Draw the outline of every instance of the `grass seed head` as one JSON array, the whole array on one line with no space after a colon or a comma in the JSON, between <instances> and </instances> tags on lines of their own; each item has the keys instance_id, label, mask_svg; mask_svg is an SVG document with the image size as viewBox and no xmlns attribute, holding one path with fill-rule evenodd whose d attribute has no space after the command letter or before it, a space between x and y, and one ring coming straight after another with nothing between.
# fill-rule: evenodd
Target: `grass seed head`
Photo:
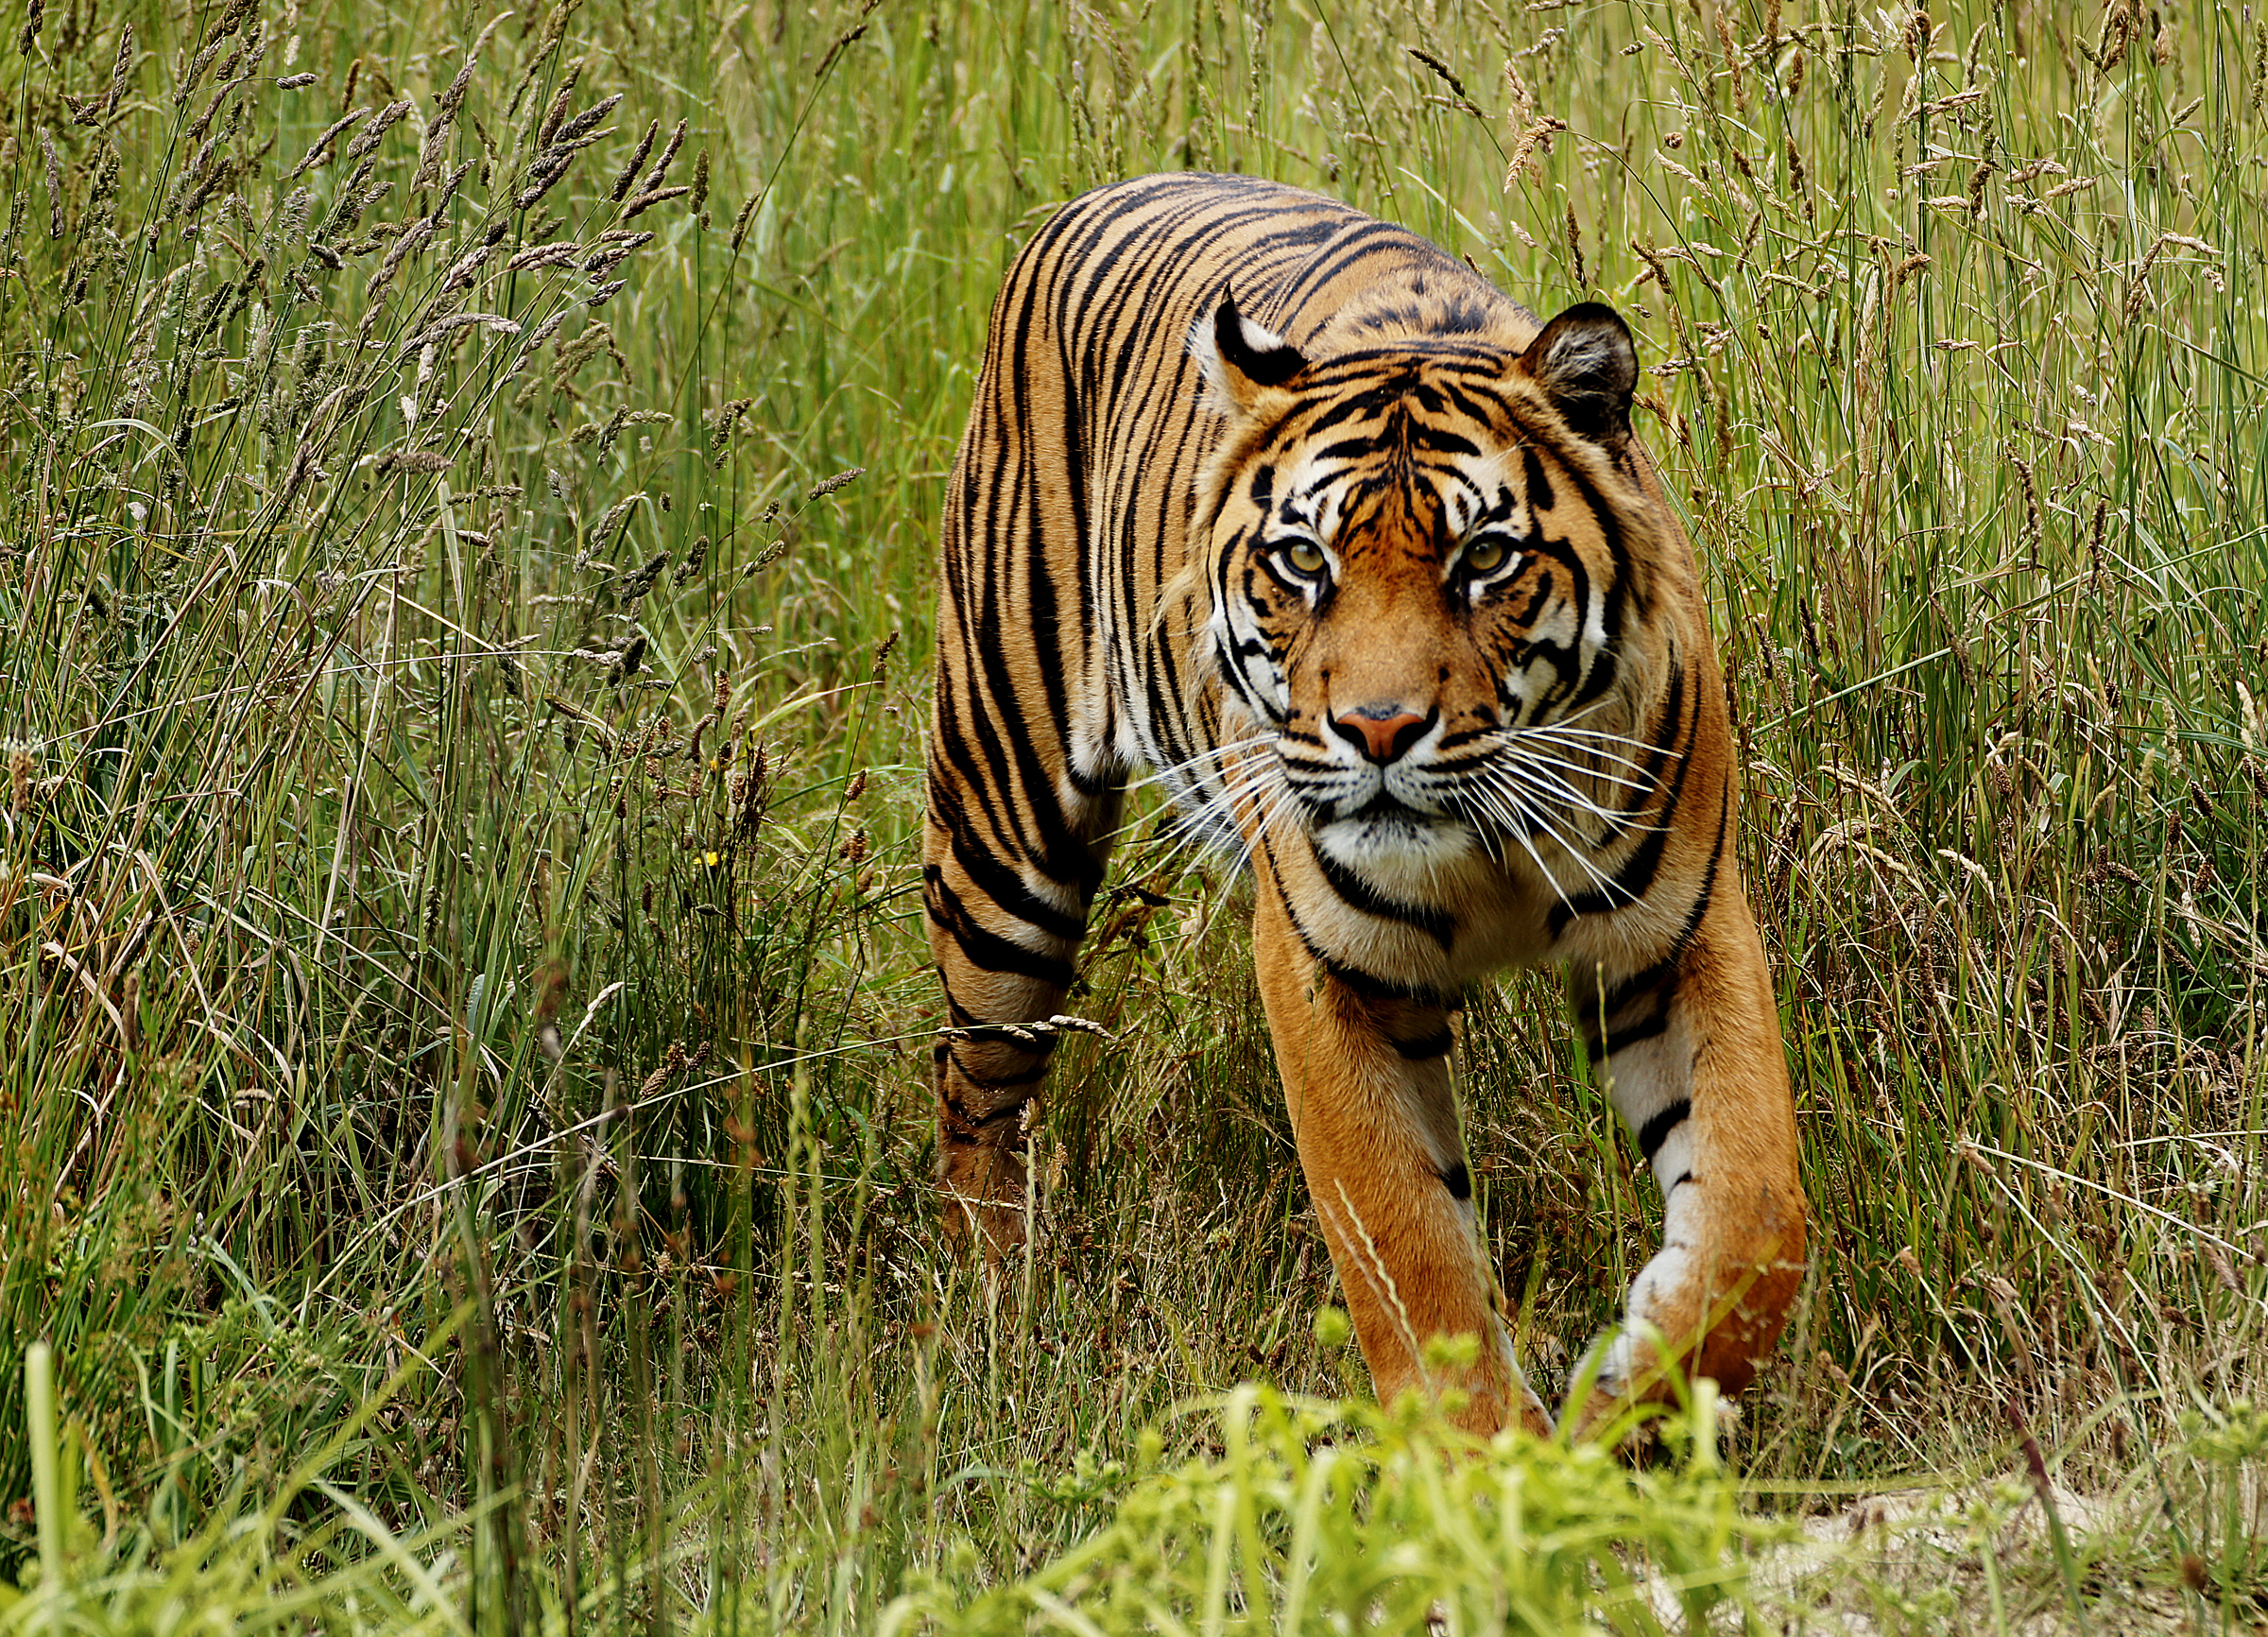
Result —
<instances>
[{"instance_id":1,"label":"grass seed head","mask_svg":"<svg viewBox=\"0 0 2268 1637\"><path fill-rule=\"evenodd\" d=\"M573 144L584 144L595 129L623 99L623 94L616 92L558 128L545 141L547 146L563 146Z\"/></svg>"},{"instance_id":2,"label":"grass seed head","mask_svg":"<svg viewBox=\"0 0 2268 1637\"><path fill-rule=\"evenodd\" d=\"M582 60L578 59L569 65L537 128L536 144L538 147L548 146L563 121L583 67ZM541 62L550 44L556 43L547 30L546 43L530 59L529 71L531 76ZM563 5L558 9L561 12L571 9Z\"/></svg>"},{"instance_id":3,"label":"grass seed head","mask_svg":"<svg viewBox=\"0 0 2268 1637\"><path fill-rule=\"evenodd\" d=\"M688 194L692 191L688 185L679 184L653 189L641 194L627 202L623 211L623 219L627 221L642 214L652 206Z\"/></svg>"},{"instance_id":4,"label":"grass seed head","mask_svg":"<svg viewBox=\"0 0 2268 1637\"><path fill-rule=\"evenodd\" d=\"M641 194L650 194L663 185L668 171L686 136L688 126L687 120L679 118L661 156L638 185Z\"/></svg>"},{"instance_id":5,"label":"grass seed head","mask_svg":"<svg viewBox=\"0 0 2268 1637\"><path fill-rule=\"evenodd\" d=\"M388 103L352 141L342 155L343 161L354 161L372 151L387 133L411 111L412 105L407 99L398 99Z\"/></svg>"},{"instance_id":6,"label":"grass seed head","mask_svg":"<svg viewBox=\"0 0 2268 1637\"><path fill-rule=\"evenodd\" d=\"M632 182L650 152L659 131L659 119L650 120L644 134L627 161L619 173L609 194L610 199L619 203L629 192Z\"/></svg>"}]
</instances>

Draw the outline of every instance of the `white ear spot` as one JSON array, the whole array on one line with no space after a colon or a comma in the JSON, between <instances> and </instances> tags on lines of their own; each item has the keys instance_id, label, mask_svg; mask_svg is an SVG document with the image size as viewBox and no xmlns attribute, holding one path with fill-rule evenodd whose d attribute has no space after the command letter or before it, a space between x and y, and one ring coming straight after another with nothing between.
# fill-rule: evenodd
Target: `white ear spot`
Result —
<instances>
[{"instance_id":1,"label":"white ear spot","mask_svg":"<svg viewBox=\"0 0 2268 1637\"><path fill-rule=\"evenodd\" d=\"M1233 296L1225 291L1217 306L1194 320L1187 344L1210 388L1208 399L1213 408L1230 414L1250 411L1263 392L1284 386L1306 366L1306 358L1280 336L1245 316L1236 306Z\"/></svg>"},{"instance_id":2,"label":"white ear spot","mask_svg":"<svg viewBox=\"0 0 2268 1637\"><path fill-rule=\"evenodd\" d=\"M1218 414L1234 414L1238 407L1225 382L1226 370L1213 338L1214 316L1211 311L1202 311L1191 320L1185 341L1185 349L1197 367L1204 383L1203 402L1206 407Z\"/></svg>"},{"instance_id":3,"label":"white ear spot","mask_svg":"<svg viewBox=\"0 0 2268 1637\"><path fill-rule=\"evenodd\" d=\"M1246 352L1257 354L1270 353L1290 350L1281 336L1239 312L1234 315L1244 348Z\"/></svg>"}]
</instances>

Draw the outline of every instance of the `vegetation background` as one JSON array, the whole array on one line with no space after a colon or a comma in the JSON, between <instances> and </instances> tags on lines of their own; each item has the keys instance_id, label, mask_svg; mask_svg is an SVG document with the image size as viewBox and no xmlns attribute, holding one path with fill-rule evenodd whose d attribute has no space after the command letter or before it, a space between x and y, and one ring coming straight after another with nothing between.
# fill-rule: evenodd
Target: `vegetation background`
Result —
<instances>
[{"instance_id":1,"label":"vegetation background","mask_svg":"<svg viewBox=\"0 0 2268 1637\"><path fill-rule=\"evenodd\" d=\"M2268 811L2268 25L2245 6L1737 0L1057 3L550 0L516 12L416 0L11 0L0 52L0 1628L1660 1628L1730 1610L1761 1629L2251 1628L2268 1615L2263 1509L2263 813ZM995 1291L940 1248L924 1062L936 1010L915 891L933 529L1000 273L1052 206L1097 181L1178 165L1265 172L1411 223L1540 310L1606 299L1642 336L1641 421L1703 555L1749 772L1740 849L1778 977L1819 1232L1800 1317L1736 1420L1699 1401L1652 1467L1517 1442L1443 1469L1438 1429L1327 1402L1367 1386L1337 1333L1226 884L1152 816L1129 834L1084 958L1078 1010L1109 1031L1065 1047L1042 1123L1036 1244ZM1586 1072L1550 980L1520 977L1475 1000L1462 1065L1477 1189L1533 1368L1553 1384L1644 1257L1658 1203Z\"/></svg>"}]
</instances>

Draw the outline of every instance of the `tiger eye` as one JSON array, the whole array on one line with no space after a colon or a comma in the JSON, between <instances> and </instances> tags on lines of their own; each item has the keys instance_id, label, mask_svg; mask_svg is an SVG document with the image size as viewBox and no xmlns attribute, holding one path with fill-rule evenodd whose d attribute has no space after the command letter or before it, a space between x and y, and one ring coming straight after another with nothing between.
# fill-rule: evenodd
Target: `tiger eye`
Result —
<instances>
[{"instance_id":1,"label":"tiger eye","mask_svg":"<svg viewBox=\"0 0 2268 1637\"><path fill-rule=\"evenodd\" d=\"M1317 575L1324 569L1327 560L1321 547L1314 541L1296 540L1284 546L1284 558L1294 570L1303 575Z\"/></svg>"},{"instance_id":2,"label":"tiger eye","mask_svg":"<svg viewBox=\"0 0 2268 1637\"><path fill-rule=\"evenodd\" d=\"M1503 565L1509 555L1508 547L1500 540L1489 539L1476 542L1467 548L1464 558L1465 566L1471 572L1479 574L1492 573Z\"/></svg>"}]
</instances>

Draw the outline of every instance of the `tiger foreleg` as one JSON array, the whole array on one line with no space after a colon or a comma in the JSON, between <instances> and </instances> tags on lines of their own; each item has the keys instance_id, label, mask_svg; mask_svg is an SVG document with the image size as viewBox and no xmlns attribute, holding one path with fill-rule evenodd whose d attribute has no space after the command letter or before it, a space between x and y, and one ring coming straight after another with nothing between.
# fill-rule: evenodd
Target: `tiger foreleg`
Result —
<instances>
[{"instance_id":1,"label":"tiger foreleg","mask_svg":"<svg viewBox=\"0 0 2268 1637\"><path fill-rule=\"evenodd\" d=\"M945 991L949 1020L933 1048L933 1080L938 1114L939 1171L951 1232L975 1240L991 1259L1022 1244L1028 1228L1026 1145L1057 1037L1045 1020L1060 1011L1074 974L1073 963L1092 890L1102 874L1101 849L1075 842L1057 850L1077 873L1065 883L1032 863L983 854L980 843L937 819L936 809L958 802L960 788L933 764L930 821L925 845L924 896L931 947Z\"/></svg>"},{"instance_id":2,"label":"tiger foreleg","mask_svg":"<svg viewBox=\"0 0 2268 1637\"><path fill-rule=\"evenodd\" d=\"M1596 1343L1575 1372L1566 1420L1577 1436L1586 1436L1630 1403L1669 1396L1671 1370L1712 1378L1727 1395L1745 1387L1780 1334L1800 1282L1804 1263L1805 1206L1797 1172L1797 1140L1775 1002L1752 918L1735 880L1722 881L1684 947L1651 964L1577 968L1569 980L1586 1044L1618 1112L1633 1132L1664 1194L1663 1246L1632 1283L1624 1325Z\"/></svg>"},{"instance_id":3,"label":"tiger foreleg","mask_svg":"<svg viewBox=\"0 0 2268 1637\"><path fill-rule=\"evenodd\" d=\"M937 1043L933 1055L933 1076L938 1107L939 1180L946 1196L948 1230L956 1237L975 1241L990 1258L1014 1249L1027 1237L1027 1138L1049 1053L1044 1049L1026 1051L993 1043L981 1029L956 1028Z\"/></svg>"},{"instance_id":4,"label":"tiger foreleg","mask_svg":"<svg viewBox=\"0 0 2268 1637\"><path fill-rule=\"evenodd\" d=\"M1303 945L1264 861L1259 863L1254 928L1257 970L1303 1172L1382 1404L1409 1392L1448 1402L1455 1422L1486 1434L1518 1421L1536 1433L1549 1431L1549 1416L1519 1370L1478 1235L1450 1072L1451 1035L1448 1007L1436 998L1394 994L1326 969Z\"/></svg>"}]
</instances>

